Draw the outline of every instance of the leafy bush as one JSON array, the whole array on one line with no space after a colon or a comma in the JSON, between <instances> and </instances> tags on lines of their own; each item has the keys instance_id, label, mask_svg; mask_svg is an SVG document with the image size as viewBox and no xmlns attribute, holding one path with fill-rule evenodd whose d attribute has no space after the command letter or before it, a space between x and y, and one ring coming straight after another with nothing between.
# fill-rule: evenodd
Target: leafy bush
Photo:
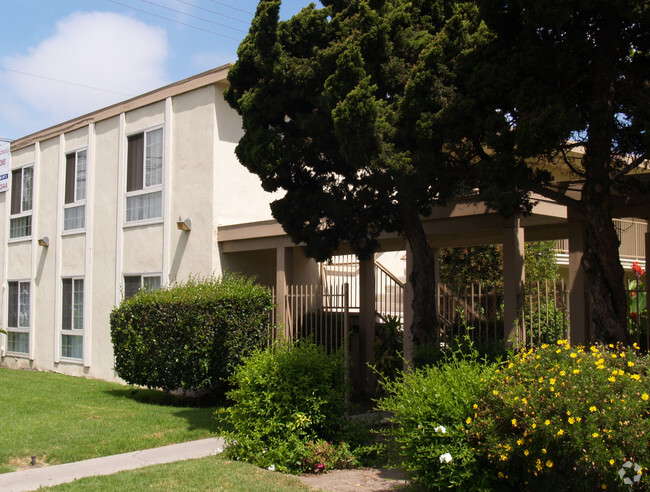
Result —
<instances>
[{"instance_id":1,"label":"leafy bush","mask_svg":"<svg viewBox=\"0 0 650 492\"><path fill-rule=\"evenodd\" d=\"M525 350L512 357L507 365L490 379L488 390L477 402L469 431L477 451L487 458L490 467L501 480L498 488L506 490L552 490L591 491L599 489L629 489L619 474L619 469L633 476L625 476L634 483L634 468L640 466L637 487L648 487L647 474L650 464L650 358L640 356L635 349L617 350L611 347L572 348L565 340L553 345L544 345L536 351Z\"/></svg>"},{"instance_id":2,"label":"leafy bush","mask_svg":"<svg viewBox=\"0 0 650 492\"><path fill-rule=\"evenodd\" d=\"M226 394L234 403L220 415L232 426L232 431L226 433L227 453L230 457L243 460L259 466L284 472L295 473L312 468L313 460L321 454L322 441L339 442L345 427L345 389L343 360L340 354L328 355L323 348L302 340L293 345L282 341L264 350L255 351L242 365L236 368L232 377L233 389Z\"/></svg>"},{"instance_id":3,"label":"leafy bush","mask_svg":"<svg viewBox=\"0 0 650 492\"><path fill-rule=\"evenodd\" d=\"M306 444L305 455L302 462L302 470L319 473L332 469L344 469L356 467L359 463L347 443L343 442L337 445L323 440L319 440L315 442L310 441Z\"/></svg>"},{"instance_id":4,"label":"leafy bush","mask_svg":"<svg viewBox=\"0 0 650 492\"><path fill-rule=\"evenodd\" d=\"M115 368L121 378L131 384L173 390L181 388L218 388L245 356L264 342L268 332L268 313L273 307L271 292L240 275L227 274L220 278L190 279L184 284L178 284L152 292L140 291L134 297L124 300L110 315L111 334L115 356Z\"/></svg>"},{"instance_id":5,"label":"leafy bush","mask_svg":"<svg viewBox=\"0 0 650 492\"><path fill-rule=\"evenodd\" d=\"M374 347L374 369L382 379L395 379L403 366L403 332L401 325L400 318L393 316L387 316L385 322L376 325L376 333ZM378 391L381 391L381 385Z\"/></svg>"},{"instance_id":6,"label":"leafy bush","mask_svg":"<svg viewBox=\"0 0 650 492\"><path fill-rule=\"evenodd\" d=\"M477 352L471 348L467 352L459 351L448 353L441 364L422 368L402 374L400 379L386 383L385 388L388 396L378 401L378 409L392 413L391 421L394 425L387 430L387 437L394 439L400 451L401 467L413 474L414 482L428 490L436 490L455 487L461 490L479 490L487 488L489 475L480 467L479 457L466 436L466 426L471 422L475 411L473 407L485 389L495 366L480 361Z\"/></svg>"}]
</instances>

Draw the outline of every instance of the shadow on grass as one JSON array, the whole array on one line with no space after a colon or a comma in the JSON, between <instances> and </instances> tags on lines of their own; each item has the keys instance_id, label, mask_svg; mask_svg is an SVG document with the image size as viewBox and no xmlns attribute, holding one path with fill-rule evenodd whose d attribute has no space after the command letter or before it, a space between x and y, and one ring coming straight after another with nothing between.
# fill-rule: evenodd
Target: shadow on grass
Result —
<instances>
[{"instance_id":1,"label":"shadow on grass","mask_svg":"<svg viewBox=\"0 0 650 492\"><path fill-rule=\"evenodd\" d=\"M227 403L224 395L210 395L193 396L172 394L159 390L140 388L109 389L105 393L118 399L131 400L140 404L146 405L170 407L178 407L174 414L185 419L188 423L188 430L203 429L218 434L229 426L221 419L215 417L215 412L226 407Z\"/></svg>"}]
</instances>

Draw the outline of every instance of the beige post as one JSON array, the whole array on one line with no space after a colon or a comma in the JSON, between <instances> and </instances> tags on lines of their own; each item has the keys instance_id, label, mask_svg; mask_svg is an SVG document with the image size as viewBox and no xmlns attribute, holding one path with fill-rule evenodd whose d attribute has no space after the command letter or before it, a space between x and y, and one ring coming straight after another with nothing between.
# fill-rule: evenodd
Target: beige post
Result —
<instances>
[{"instance_id":1,"label":"beige post","mask_svg":"<svg viewBox=\"0 0 650 492\"><path fill-rule=\"evenodd\" d=\"M293 248L281 247L276 248L276 292L277 314L277 323L284 326L283 335L286 339L291 339L291 319L287 311L288 307L286 303L287 286L291 283L292 279L293 259Z\"/></svg>"},{"instance_id":2,"label":"beige post","mask_svg":"<svg viewBox=\"0 0 650 492\"><path fill-rule=\"evenodd\" d=\"M569 340L572 345L588 345L592 339L590 315L586 296L587 282L587 277L582 263L582 259L586 244L586 232L584 218L576 212L568 209L569 233L569 292L570 324Z\"/></svg>"},{"instance_id":3,"label":"beige post","mask_svg":"<svg viewBox=\"0 0 650 492\"><path fill-rule=\"evenodd\" d=\"M521 226L520 217L515 217L510 226L503 228L503 269L504 291L504 334L507 342L517 344L525 342L525 334L519 332L517 325L519 316L524 300L525 275L524 258L525 253L524 230Z\"/></svg>"},{"instance_id":4,"label":"beige post","mask_svg":"<svg viewBox=\"0 0 650 492\"><path fill-rule=\"evenodd\" d=\"M414 318L413 311L413 306L414 294L412 285L410 281L410 277L413 271L413 260L410 248L407 243L406 248L406 281L404 289L403 302L403 342L404 370L413 369L413 341L411 331L411 327Z\"/></svg>"}]
</instances>

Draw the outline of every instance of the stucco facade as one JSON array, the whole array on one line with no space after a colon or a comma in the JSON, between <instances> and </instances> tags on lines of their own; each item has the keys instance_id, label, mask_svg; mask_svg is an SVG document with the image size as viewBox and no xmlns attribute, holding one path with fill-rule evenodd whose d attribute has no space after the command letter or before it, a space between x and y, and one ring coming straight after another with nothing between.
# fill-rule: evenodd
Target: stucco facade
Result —
<instances>
[{"instance_id":1,"label":"stucco facade","mask_svg":"<svg viewBox=\"0 0 650 492\"><path fill-rule=\"evenodd\" d=\"M15 368L34 368L109 380L116 379L109 325L109 313L134 286L149 287L186 279L191 274L209 275L237 269L229 266L218 246L218 226L270 219L269 201L273 197L262 190L258 179L238 163L233 150L242 133L239 116L223 102L227 65L14 141L11 147L11 184L8 191L0 194L0 209L6 224L0 231L3 246L2 277L2 326L10 331L0 339L2 365ZM180 229L176 221L188 219L189 231Z\"/></svg>"}]
</instances>

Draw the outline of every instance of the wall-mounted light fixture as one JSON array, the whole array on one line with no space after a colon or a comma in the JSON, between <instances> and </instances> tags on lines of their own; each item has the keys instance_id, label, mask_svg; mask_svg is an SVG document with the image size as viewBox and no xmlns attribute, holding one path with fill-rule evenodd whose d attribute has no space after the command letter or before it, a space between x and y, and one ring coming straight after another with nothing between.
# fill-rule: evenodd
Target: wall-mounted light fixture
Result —
<instances>
[{"instance_id":1,"label":"wall-mounted light fixture","mask_svg":"<svg viewBox=\"0 0 650 492\"><path fill-rule=\"evenodd\" d=\"M38 238L38 243L40 246L47 247L49 246L49 238L46 236L43 237L39 239Z\"/></svg>"},{"instance_id":2,"label":"wall-mounted light fixture","mask_svg":"<svg viewBox=\"0 0 650 492\"><path fill-rule=\"evenodd\" d=\"M191 229L191 219L189 218L182 219L180 216L176 224L178 229L184 231L190 231Z\"/></svg>"}]
</instances>

